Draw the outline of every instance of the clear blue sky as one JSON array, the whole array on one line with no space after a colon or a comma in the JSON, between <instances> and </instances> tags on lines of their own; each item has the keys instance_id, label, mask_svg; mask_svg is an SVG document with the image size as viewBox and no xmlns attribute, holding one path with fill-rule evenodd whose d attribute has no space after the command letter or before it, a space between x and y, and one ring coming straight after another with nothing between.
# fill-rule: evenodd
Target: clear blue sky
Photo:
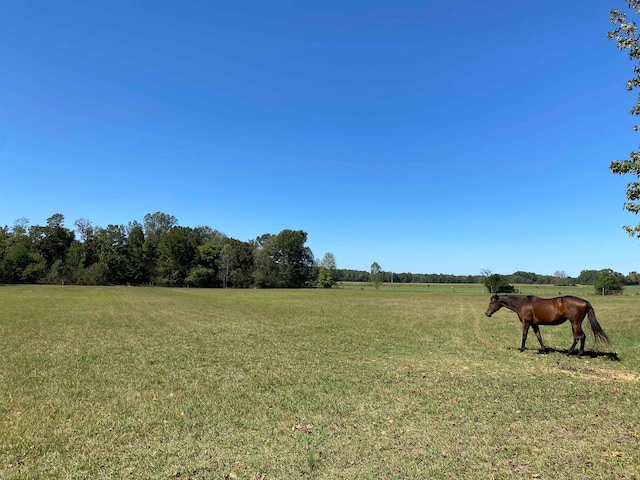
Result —
<instances>
[{"instance_id":1,"label":"clear blue sky","mask_svg":"<svg viewBox=\"0 0 640 480\"><path fill-rule=\"evenodd\" d=\"M637 97L624 89L634 64L606 38L609 8L624 7L624 1L464 0L456 2L371 0L275 1L15 1L0 3L0 225L11 225L22 216L39 225L54 213L64 214L68 228L81 216L102 227L142 220L145 214L160 211L176 216L182 226L208 225L242 241L286 229L303 229L317 259L332 251L340 268L369 270L373 261L395 272L475 274L485 268L504 275L520 270L552 275L560 269L575 277L584 269L612 268L624 274L640 270L640 242L625 235L621 225L639 223L640 218L622 210L628 178L611 175L607 165L638 147L640 134L632 132L633 118L628 112Z\"/></svg>"}]
</instances>

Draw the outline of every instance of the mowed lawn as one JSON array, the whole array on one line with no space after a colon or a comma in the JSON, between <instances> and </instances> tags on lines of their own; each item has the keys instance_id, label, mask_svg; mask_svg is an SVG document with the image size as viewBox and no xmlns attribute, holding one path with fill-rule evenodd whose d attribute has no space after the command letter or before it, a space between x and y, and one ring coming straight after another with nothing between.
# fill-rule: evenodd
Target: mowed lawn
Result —
<instances>
[{"instance_id":1,"label":"mowed lawn","mask_svg":"<svg viewBox=\"0 0 640 480\"><path fill-rule=\"evenodd\" d=\"M0 290L0 477L10 479L112 479L117 478L180 479L378 479L527 478L550 479L640 479L640 295L605 297L588 295L603 328L614 341L614 347L595 346L587 326L587 355L580 359L562 354L572 342L569 324L540 329L551 352L543 356L531 331L526 352L518 352L522 330L515 314L504 309L487 319L484 314L490 295L461 288L437 289L226 290L96 287L2 286Z\"/></svg>"}]
</instances>

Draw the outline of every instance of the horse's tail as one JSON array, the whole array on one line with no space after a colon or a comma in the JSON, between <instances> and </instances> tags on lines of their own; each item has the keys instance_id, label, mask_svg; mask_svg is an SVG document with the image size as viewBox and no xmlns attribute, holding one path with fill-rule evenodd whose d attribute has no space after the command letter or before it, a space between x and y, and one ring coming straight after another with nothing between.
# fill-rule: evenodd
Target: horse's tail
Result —
<instances>
[{"instance_id":1,"label":"horse's tail","mask_svg":"<svg viewBox=\"0 0 640 480\"><path fill-rule=\"evenodd\" d=\"M586 301L587 309L587 313L590 325L596 341L600 340L601 341L608 345L611 345L611 341L600 325L596 317L594 309L588 301Z\"/></svg>"}]
</instances>

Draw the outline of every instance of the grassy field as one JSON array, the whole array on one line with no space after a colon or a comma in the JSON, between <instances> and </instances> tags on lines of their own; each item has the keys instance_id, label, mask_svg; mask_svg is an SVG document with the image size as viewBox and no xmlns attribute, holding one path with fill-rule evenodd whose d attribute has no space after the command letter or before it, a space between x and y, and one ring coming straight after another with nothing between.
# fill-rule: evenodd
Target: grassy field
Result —
<instances>
[{"instance_id":1,"label":"grassy field","mask_svg":"<svg viewBox=\"0 0 640 480\"><path fill-rule=\"evenodd\" d=\"M525 353L518 352L521 332L516 315L504 309L489 319L483 316L490 296L469 286L363 289L345 286L329 290L222 290L140 288L0 286L0 477L10 479L111 479L115 478L184 479L416 479L435 478L639 479L640 471L640 295L601 297L584 290L615 347L595 350L588 327L587 353L581 360L563 355L571 340L569 325L540 329L552 353L540 355L532 333Z\"/></svg>"}]
</instances>

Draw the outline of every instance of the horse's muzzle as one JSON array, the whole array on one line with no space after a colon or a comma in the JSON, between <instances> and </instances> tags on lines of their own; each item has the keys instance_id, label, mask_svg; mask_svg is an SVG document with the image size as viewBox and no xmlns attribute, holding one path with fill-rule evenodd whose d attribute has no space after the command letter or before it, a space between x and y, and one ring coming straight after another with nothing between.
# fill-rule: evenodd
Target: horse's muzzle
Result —
<instances>
[{"instance_id":1,"label":"horse's muzzle","mask_svg":"<svg viewBox=\"0 0 640 480\"><path fill-rule=\"evenodd\" d=\"M491 316L493 312L490 311L486 311L485 314L487 317L491 317Z\"/></svg>"}]
</instances>

